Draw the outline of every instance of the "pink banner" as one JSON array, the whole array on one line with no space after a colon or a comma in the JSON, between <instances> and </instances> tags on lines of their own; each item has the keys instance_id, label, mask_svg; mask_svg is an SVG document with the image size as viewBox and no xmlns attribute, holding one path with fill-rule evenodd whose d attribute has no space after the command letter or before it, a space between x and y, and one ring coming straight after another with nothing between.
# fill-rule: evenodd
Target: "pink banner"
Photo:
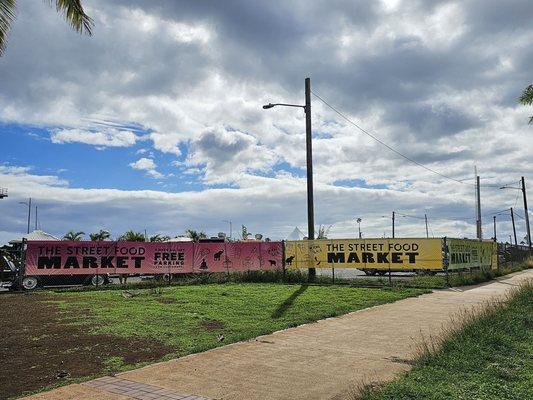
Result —
<instances>
[{"instance_id":1,"label":"pink banner","mask_svg":"<svg viewBox=\"0 0 533 400\"><path fill-rule=\"evenodd\" d=\"M161 243L139 242L118 242L32 241L27 243L26 260L25 265L26 275L60 275L83 274L147 274L221 272L276 269L282 266L282 242L244 242L204 243L182 242Z\"/></svg>"},{"instance_id":2,"label":"pink banner","mask_svg":"<svg viewBox=\"0 0 533 400\"><path fill-rule=\"evenodd\" d=\"M222 243L208 243L196 244L194 248L194 264L193 268L194 272L210 271L219 272L272 269L281 268L281 263L282 251L280 242L226 242Z\"/></svg>"}]
</instances>

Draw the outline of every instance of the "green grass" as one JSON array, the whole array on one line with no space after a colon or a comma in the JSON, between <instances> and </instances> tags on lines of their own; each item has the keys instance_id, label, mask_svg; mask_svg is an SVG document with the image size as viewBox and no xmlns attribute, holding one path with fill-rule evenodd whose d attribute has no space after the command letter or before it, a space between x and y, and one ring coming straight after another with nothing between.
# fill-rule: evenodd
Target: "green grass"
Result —
<instances>
[{"instance_id":1,"label":"green grass","mask_svg":"<svg viewBox=\"0 0 533 400\"><path fill-rule=\"evenodd\" d=\"M530 262L524 262L522 263L516 263L511 266L503 266L499 269L464 271L453 271L449 273L448 283L445 275L435 275L437 276L421 275L415 276L408 280L393 280L393 286L404 287L433 288L437 289L441 288L473 285L489 281L498 277L521 271L532 267Z\"/></svg>"},{"instance_id":2,"label":"green grass","mask_svg":"<svg viewBox=\"0 0 533 400\"><path fill-rule=\"evenodd\" d=\"M470 313L464 314L457 320L459 327L446 333L441 345L428 344L417 360L414 369L407 373L402 378L377 389L365 389L361 398L365 400L415 400L419 399L438 400L450 399L517 400L533 399L533 282L523 285L506 303L493 303L484 308L480 314Z\"/></svg>"},{"instance_id":3,"label":"green grass","mask_svg":"<svg viewBox=\"0 0 533 400\"><path fill-rule=\"evenodd\" d=\"M372 289L343 286L322 286L263 284L208 284L204 285L163 287L153 289L131 290L133 297L125 298L120 291L94 291L56 294L56 299L72 323L86 324L88 331L116 335L120 337L138 337L156 340L174 347L176 351L172 356L179 356L205 350L229 343L244 340L275 331L373 306L378 305L421 294L426 291L418 289ZM220 334L224 335L224 341L217 339Z\"/></svg>"},{"instance_id":4,"label":"green grass","mask_svg":"<svg viewBox=\"0 0 533 400\"><path fill-rule=\"evenodd\" d=\"M147 289L174 286L235 283L275 283L308 284L308 276L306 270L289 269L285 270L277 270L235 272L230 274L224 273L196 274L185 274L174 277L170 284L162 279L153 279L140 282L130 283L120 285L116 284L97 287L89 286L55 289L56 293L116 290ZM434 276L426 275L416 275L407 279L392 277L392 287L409 288L440 289L449 287L473 285L489 281L497 277L524 270L533 267L532 261L526 261L509 266L503 266L498 270L480 270L457 272L450 272L448 283L444 274ZM390 287L388 276L375 277L371 278L366 277L350 278L336 278L333 284L331 276L317 275L312 285L348 285L362 287Z\"/></svg>"}]
</instances>

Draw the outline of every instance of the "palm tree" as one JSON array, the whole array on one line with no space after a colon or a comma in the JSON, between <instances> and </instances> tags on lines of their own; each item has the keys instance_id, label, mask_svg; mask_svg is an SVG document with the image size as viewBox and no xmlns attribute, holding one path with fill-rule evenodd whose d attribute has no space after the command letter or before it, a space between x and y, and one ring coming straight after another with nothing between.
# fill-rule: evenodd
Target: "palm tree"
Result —
<instances>
[{"instance_id":1,"label":"palm tree","mask_svg":"<svg viewBox=\"0 0 533 400\"><path fill-rule=\"evenodd\" d=\"M81 0L55 0L56 10L57 12L62 14L66 20L76 32L92 35L92 29L94 26L94 22L84 11ZM5 52L6 40L8 32L16 16L16 0L0 0L0 57ZM51 7L53 3L53 0L48 0Z\"/></svg>"},{"instance_id":2,"label":"palm tree","mask_svg":"<svg viewBox=\"0 0 533 400\"><path fill-rule=\"evenodd\" d=\"M522 94L519 98L519 102L524 105L533 105L533 85L528 85L524 90ZM529 121L530 124L533 123L533 116L532 116Z\"/></svg>"},{"instance_id":3,"label":"palm tree","mask_svg":"<svg viewBox=\"0 0 533 400\"><path fill-rule=\"evenodd\" d=\"M80 241L82 240L85 233L80 231L81 232L75 232L72 229L63 236L63 240L70 241Z\"/></svg>"},{"instance_id":4,"label":"palm tree","mask_svg":"<svg viewBox=\"0 0 533 400\"><path fill-rule=\"evenodd\" d=\"M156 234L156 235L150 237L149 240L151 242L165 242L171 239L170 238L169 236L161 236L160 234Z\"/></svg>"},{"instance_id":5,"label":"palm tree","mask_svg":"<svg viewBox=\"0 0 533 400\"><path fill-rule=\"evenodd\" d=\"M105 240L110 238L110 233L106 230L101 230L97 233L89 234L90 240L93 241L105 241Z\"/></svg>"},{"instance_id":6,"label":"palm tree","mask_svg":"<svg viewBox=\"0 0 533 400\"><path fill-rule=\"evenodd\" d=\"M190 238L195 242L197 242L201 239L207 238L207 237L206 233L202 231L198 231L190 229L187 229L186 232L186 236Z\"/></svg>"},{"instance_id":7,"label":"palm tree","mask_svg":"<svg viewBox=\"0 0 533 400\"><path fill-rule=\"evenodd\" d=\"M131 230L126 232L117 239L119 241L142 242L146 241L145 240L145 237L143 233L137 232Z\"/></svg>"}]
</instances>

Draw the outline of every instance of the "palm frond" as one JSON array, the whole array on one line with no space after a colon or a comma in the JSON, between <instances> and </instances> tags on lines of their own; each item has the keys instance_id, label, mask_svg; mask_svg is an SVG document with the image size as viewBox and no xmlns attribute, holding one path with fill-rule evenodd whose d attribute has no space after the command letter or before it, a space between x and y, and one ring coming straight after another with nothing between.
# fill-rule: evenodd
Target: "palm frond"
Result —
<instances>
[{"instance_id":1,"label":"palm frond","mask_svg":"<svg viewBox=\"0 0 533 400\"><path fill-rule=\"evenodd\" d=\"M81 0L55 0L56 8L57 12L62 14L73 29L80 33L85 33L92 36L92 29L94 26L94 22L85 12L81 3ZM53 3L53 0L48 0L51 7Z\"/></svg>"},{"instance_id":2,"label":"palm frond","mask_svg":"<svg viewBox=\"0 0 533 400\"><path fill-rule=\"evenodd\" d=\"M11 25L15 18L16 6L16 0L0 0L0 57L4 54L7 40L7 36L10 29Z\"/></svg>"},{"instance_id":3,"label":"palm frond","mask_svg":"<svg viewBox=\"0 0 533 400\"><path fill-rule=\"evenodd\" d=\"M519 102L524 105L532 105L533 103L533 85L528 85L524 90L522 94L519 99Z\"/></svg>"}]
</instances>

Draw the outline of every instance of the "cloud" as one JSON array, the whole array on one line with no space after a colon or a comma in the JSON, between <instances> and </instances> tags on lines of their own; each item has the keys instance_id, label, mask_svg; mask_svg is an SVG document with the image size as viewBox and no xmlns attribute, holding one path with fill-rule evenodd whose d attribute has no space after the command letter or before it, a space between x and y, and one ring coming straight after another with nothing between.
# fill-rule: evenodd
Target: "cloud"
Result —
<instances>
[{"instance_id":1,"label":"cloud","mask_svg":"<svg viewBox=\"0 0 533 400\"><path fill-rule=\"evenodd\" d=\"M305 180L286 174L270 177L249 176L247 187L214 189L176 193L148 190L85 189L69 187L68 183L56 177L33 174L29 170L11 169L5 166L0 169L0 180L10 188L10 197L3 200L2 206L6 217L0 223L0 231L10 232L14 235L25 227L26 215L17 202L31 196L39 209L40 221L44 230L60 235L71 229L82 229L87 232L107 228L116 236L129 229L143 230L147 228L151 231L174 235L190 227L201 229L213 234L227 227L221 220L230 219L235 225L244 224L253 232L279 239L286 237L297 224L304 229L306 217L306 187ZM389 214L392 209L401 209L406 213L418 204L431 198L435 212L431 219L451 207L456 212L462 211L469 202L470 193L456 193L433 199L421 188L417 188L410 193L402 193L387 189L374 190L357 188L345 188L328 185L318 185L315 190L315 212L317 224L334 224L331 233L333 237L348 236L353 233L353 218L356 213L363 218L367 235L382 235L383 230L389 231L390 220L381 216ZM424 228L415 221L398 221L398 233L420 235ZM437 235L451 232L448 225L441 225L436 219L432 226ZM142 159L136 164L148 171L155 165ZM467 232L474 225L465 224L460 232Z\"/></svg>"},{"instance_id":2,"label":"cloud","mask_svg":"<svg viewBox=\"0 0 533 400\"><path fill-rule=\"evenodd\" d=\"M235 180L245 172L258 171L264 172L269 171L278 159L274 152L265 146L261 146L255 137L241 132L224 128L206 130L200 134L198 139L192 142L190 148L190 154L188 160L188 165L206 165L205 176L207 182L212 183L230 182Z\"/></svg>"},{"instance_id":3,"label":"cloud","mask_svg":"<svg viewBox=\"0 0 533 400\"><path fill-rule=\"evenodd\" d=\"M156 179L160 179L165 176L156 170L157 167L155 163L152 159L143 157L135 162L129 164L130 167L137 170L141 170L146 172L151 177Z\"/></svg>"},{"instance_id":4,"label":"cloud","mask_svg":"<svg viewBox=\"0 0 533 400\"><path fill-rule=\"evenodd\" d=\"M151 2L136 0L93 0L85 6L97 23L93 37L77 35L41 2L21 2L7 52L1 63L0 122L48 127L56 143L88 143L99 147L132 146L144 139L140 156L148 175L160 179L164 166L171 165L189 181L207 189L194 195L177 193L175 198L153 193L121 192L120 196L153 206L153 195L165 206L183 197L207 207L216 202L218 214L237 212L233 217L253 221L271 232L282 232L288 224L305 225L305 114L299 109L278 107L264 111L260 105L270 102L302 103L304 76L312 78L312 89L352 120L395 148L431 168L458 179L472 178L474 164L488 183L506 182L521 177L533 180L531 127L526 124L532 111L515 103L520 91L531 81L530 68L533 56L529 0L503 2L489 1L327 1L213 2ZM416 166L366 136L312 96L313 149L317 220L335 224L332 232L349 234L352 215L362 215L366 225L377 236L388 224L380 218L394 209L421 215L426 208L437 216L471 215L473 206L473 191L471 185L453 183ZM513 195L486 188L487 208L503 209L515 203ZM434 224L434 231L460 235L472 232L470 222L453 223L443 220ZM24 172L26 184L45 181L52 188L62 180L34 170ZM79 195L93 197L89 183L81 193L69 188L56 193L59 201L70 202ZM129 121L135 127L86 125L80 120ZM362 181L377 188L337 188L334 181ZM187 206L185 210L208 227L217 225ZM275 210L277 217L261 218L241 206L248 204L255 214ZM417 234L416 221L404 221L405 233ZM153 223L165 227L167 215L158 214ZM231 186L231 191L218 191L214 185ZM78 216L83 207L78 204L71 211ZM144 137L133 127L143 128Z\"/></svg>"},{"instance_id":5,"label":"cloud","mask_svg":"<svg viewBox=\"0 0 533 400\"><path fill-rule=\"evenodd\" d=\"M50 135L52 143L56 143L60 144L67 143L82 143L96 146L113 147L129 147L135 145L137 137L133 132L114 129L109 129L102 131L93 131L78 129L58 129L52 131Z\"/></svg>"}]
</instances>

